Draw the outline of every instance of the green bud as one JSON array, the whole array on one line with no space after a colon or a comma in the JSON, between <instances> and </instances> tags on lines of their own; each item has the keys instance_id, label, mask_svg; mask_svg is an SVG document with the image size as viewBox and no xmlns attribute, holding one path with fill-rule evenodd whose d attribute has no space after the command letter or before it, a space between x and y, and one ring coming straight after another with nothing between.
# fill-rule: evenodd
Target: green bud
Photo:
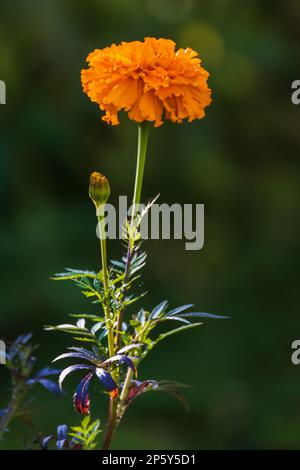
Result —
<instances>
[{"instance_id":1,"label":"green bud","mask_svg":"<svg viewBox=\"0 0 300 470\"><path fill-rule=\"evenodd\" d=\"M90 177L89 195L92 200L97 208L102 205L106 203L110 195L110 188L108 180L105 176L98 172L93 172Z\"/></svg>"}]
</instances>

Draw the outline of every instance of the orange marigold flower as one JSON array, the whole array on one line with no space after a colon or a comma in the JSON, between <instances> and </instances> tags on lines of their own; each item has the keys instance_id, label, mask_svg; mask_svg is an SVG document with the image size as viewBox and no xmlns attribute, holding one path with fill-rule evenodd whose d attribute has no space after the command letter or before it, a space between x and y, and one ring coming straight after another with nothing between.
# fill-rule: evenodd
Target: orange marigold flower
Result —
<instances>
[{"instance_id":1,"label":"orange marigold flower","mask_svg":"<svg viewBox=\"0 0 300 470\"><path fill-rule=\"evenodd\" d=\"M105 113L102 119L108 123L115 125L119 124L118 111L125 110L128 114L129 118L137 122L152 121L155 127L160 126L164 118L180 124L186 118L190 121L203 118L205 114L205 109L211 102L211 91L207 84L209 73L203 68L196 52L190 48L175 50L176 44L171 40L150 38L146 38L142 41L126 42L101 49L97 49L86 58L90 68L82 70L81 75L83 89L92 101L96 102Z\"/></svg>"}]
</instances>

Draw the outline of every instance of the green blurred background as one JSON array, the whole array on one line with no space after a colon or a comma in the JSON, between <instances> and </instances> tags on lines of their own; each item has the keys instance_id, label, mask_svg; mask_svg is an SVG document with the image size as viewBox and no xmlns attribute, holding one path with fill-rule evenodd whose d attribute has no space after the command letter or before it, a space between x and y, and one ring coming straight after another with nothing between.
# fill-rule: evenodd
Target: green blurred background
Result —
<instances>
[{"instance_id":1,"label":"green blurred background","mask_svg":"<svg viewBox=\"0 0 300 470\"><path fill-rule=\"evenodd\" d=\"M0 22L0 78L7 84L7 104L0 107L1 275L1 302L0 335L12 339L21 332L32 331L39 346L37 368L46 365L71 342L64 334L43 332L42 325L66 322L68 313L95 312L74 285L52 283L48 276L67 267L97 269L99 260L94 211L87 194L89 173L97 169L109 177L114 200L120 194L132 195L137 137L136 125L123 117L120 126L112 128L101 122L98 108L81 92L80 71L90 50L124 40L130 41L148 36L172 38L181 47L190 46L198 51L211 75L209 80L214 100L204 120L180 125L167 123L151 132L143 196L144 201L159 193L161 202L205 203L205 246L200 252L185 251L183 241L148 241L146 247L149 255L144 280L149 293L144 306L151 307L167 297L173 306L191 302L200 310L230 315L229 321L206 320L204 327L171 338L149 355L140 372L140 378L173 379L189 384L190 413L186 414L174 398L159 394L147 394L136 401L125 418L116 436L113 447L122 449L263 448L300 448L300 367L291 365L291 342L300 337L299 292L299 195L300 108L291 104L291 82L299 77L300 4L298 0L279 1L197 0L2 0ZM71 396L78 376L67 382L68 395L60 401L39 387L35 388L33 408L34 430L16 419L0 448L22 449L26 438L38 431L52 433L58 423L78 424L80 418L72 409ZM0 366L0 408L5 407L9 394L6 369ZM101 394L95 413L105 420L104 398ZM108 248L113 258L120 256L119 243L112 241ZM100 389L94 385L92 392L94 400Z\"/></svg>"}]
</instances>

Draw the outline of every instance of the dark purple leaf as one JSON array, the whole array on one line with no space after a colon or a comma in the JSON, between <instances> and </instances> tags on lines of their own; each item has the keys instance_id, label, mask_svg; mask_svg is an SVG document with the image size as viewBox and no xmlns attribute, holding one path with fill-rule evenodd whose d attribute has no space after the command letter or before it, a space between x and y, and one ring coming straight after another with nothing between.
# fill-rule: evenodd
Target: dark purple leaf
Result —
<instances>
[{"instance_id":1,"label":"dark purple leaf","mask_svg":"<svg viewBox=\"0 0 300 470\"><path fill-rule=\"evenodd\" d=\"M57 449L62 450L63 448L68 446L68 440L66 439L60 439L62 440L57 440L56 445Z\"/></svg>"},{"instance_id":2,"label":"dark purple leaf","mask_svg":"<svg viewBox=\"0 0 300 470\"><path fill-rule=\"evenodd\" d=\"M54 394L58 396L62 396L62 392L58 384L50 380L46 379L39 379L35 382L38 383L40 383L42 385L49 391Z\"/></svg>"},{"instance_id":3,"label":"dark purple leaf","mask_svg":"<svg viewBox=\"0 0 300 470\"><path fill-rule=\"evenodd\" d=\"M58 425L57 428L57 439L59 440L66 439L67 437L68 429L67 425L63 424L64 425Z\"/></svg>"},{"instance_id":4,"label":"dark purple leaf","mask_svg":"<svg viewBox=\"0 0 300 470\"><path fill-rule=\"evenodd\" d=\"M116 354L118 355L113 356L105 361L106 362L103 362L102 366L105 366L110 364L114 362L118 362L120 364L126 364L129 368L133 369L132 370L135 374L137 373L136 368L133 362L128 356L120 354Z\"/></svg>"},{"instance_id":5,"label":"dark purple leaf","mask_svg":"<svg viewBox=\"0 0 300 470\"><path fill-rule=\"evenodd\" d=\"M32 337L32 333L27 333L29 334L23 334L18 337L14 343L14 345L22 344L25 345Z\"/></svg>"},{"instance_id":6,"label":"dark purple leaf","mask_svg":"<svg viewBox=\"0 0 300 470\"><path fill-rule=\"evenodd\" d=\"M86 376L84 378L79 384L76 389L75 393L73 397L73 403L75 408L78 413L83 414L89 414L90 407L90 403L88 391L89 387L90 381L94 373L94 371L92 371Z\"/></svg>"},{"instance_id":7,"label":"dark purple leaf","mask_svg":"<svg viewBox=\"0 0 300 470\"><path fill-rule=\"evenodd\" d=\"M115 398L118 394L118 389L117 385L111 376L110 373L105 370L101 368L97 368L96 370L96 374L97 376L104 385L109 392L111 398Z\"/></svg>"},{"instance_id":8,"label":"dark purple leaf","mask_svg":"<svg viewBox=\"0 0 300 470\"><path fill-rule=\"evenodd\" d=\"M62 359L69 358L78 358L89 361L96 365L99 365L100 363L99 359L95 360L93 358L89 357L84 353L76 352L71 352L69 353L65 353L59 356L52 361L53 362L55 362Z\"/></svg>"},{"instance_id":9,"label":"dark purple leaf","mask_svg":"<svg viewBox=\"0 0 300 470\"><path fill-rule=\"evenodd\" d=\"M127 356L123 355L119 360L119 364L126 364L137 376L137 370L132 360Z\"/></svg>"},{"instance_id":10,"label":"dark purple leaf","mask_svg":"<svg viewBox=\"0 0 300 470\"><path fill-rule=\"evenodd\" d=\"M150 388L154 388L154 386L158 386L158 382L157 382L153 380L148 380L141 382L136 380L132 380L131 383L130 389L127 398L127 403L131 403L137 396L146 391Z\"/></svg>"},{"instance_id":11,"label":"dark purple leaf","mask_svg":"<svg viewBox=\"0 0 300 470\"><path fill-rule=\"evenodd\" d=\"M127 403L129 404L138 396L143 393L151 391L162 391L172 395L176 398L182 403L186 410L188 409L188 404L185 396L182 389L187 387L181 383L164 380L164 381L147 380L142 382L136 381L132 381L131 384L127 399Z\"/></svg>"},{"instance_id":12,"label":"dark purple leaf","mask_svg":"<svg viewBox=\"0 0 300 470\"><path fill-rule=\"evenodd\" d=\"M49 435L51 436L46 436L46 437L42 439L41 444L42 451L43 450L48 450L48 446L49 442L53 439L55 439L55 436L53 435Z\"/></svg>"},{"instance_id":13,"label":"dark purple leaf","mask_svg":"<svg viewBox=\"0 0 300 470\"><path fill-rule=\"evenodd\" d=\"M46 367L37 372L37 374L32 378L35 379L44 378L44 377L52 375L56 375L60 373L61 371L61 369L55 369L48 367Z\"/></svg>"},{"instance_id":14,"label":"dark purple leaf","mask_svg":"<svg viewBox=\"0 0 300 470\"><path fill-rule=\"evenodd\" d=\"M84 364L75 364L77 365L73 365L66 368L62 371L59 377L59 381L58 381L60 389L62 389L62 384L67 375L78 370L88 369L89 370L93 369L93 366L88 365Z\"/></svg>"},{"instance_id":15,"label":"dark purple leaf","mask_svg":"<svg viewBox=\"0 0 300 470\"><path fill-rule=\"evenodd\" d=\"M75 351L83 354L86 355L87 359L88 357L90 361L94 361L95 363L100 361L99 357L91 351L85 348L81 347L69 347L68 349L72 351Z\"/></svg>"}]
</instances>

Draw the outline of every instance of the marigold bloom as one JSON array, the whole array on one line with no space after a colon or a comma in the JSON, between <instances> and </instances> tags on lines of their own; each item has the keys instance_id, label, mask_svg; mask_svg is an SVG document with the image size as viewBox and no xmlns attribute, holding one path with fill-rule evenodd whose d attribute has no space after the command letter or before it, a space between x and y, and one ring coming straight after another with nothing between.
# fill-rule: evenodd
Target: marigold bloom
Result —
<instances>
[{"instance_id":1,"label":"marigold bloom","mask_svg":"<svg viewBox=\"0 0 300 470\"><path fill-rule=\"evenodd\" d=\"M211 102L211 91L207 84L209 73L203 68L196 52L190 48L174 50L176 45L172 40L149 38L145 38L144 41L123 42L119 45L114 44L101 50L97 49L86 58L90 68L82 70L81 75L83 89L92 101L97 103L106 114L101 118L108 123L114 125L119 124L118 111L125 110L128 114L129 118L137 122L152 121L155 127L160 126L165 118L179 124L186 118L190 121L203 118L205 114L205 109Z\"/></svg>"}]
</instances>

